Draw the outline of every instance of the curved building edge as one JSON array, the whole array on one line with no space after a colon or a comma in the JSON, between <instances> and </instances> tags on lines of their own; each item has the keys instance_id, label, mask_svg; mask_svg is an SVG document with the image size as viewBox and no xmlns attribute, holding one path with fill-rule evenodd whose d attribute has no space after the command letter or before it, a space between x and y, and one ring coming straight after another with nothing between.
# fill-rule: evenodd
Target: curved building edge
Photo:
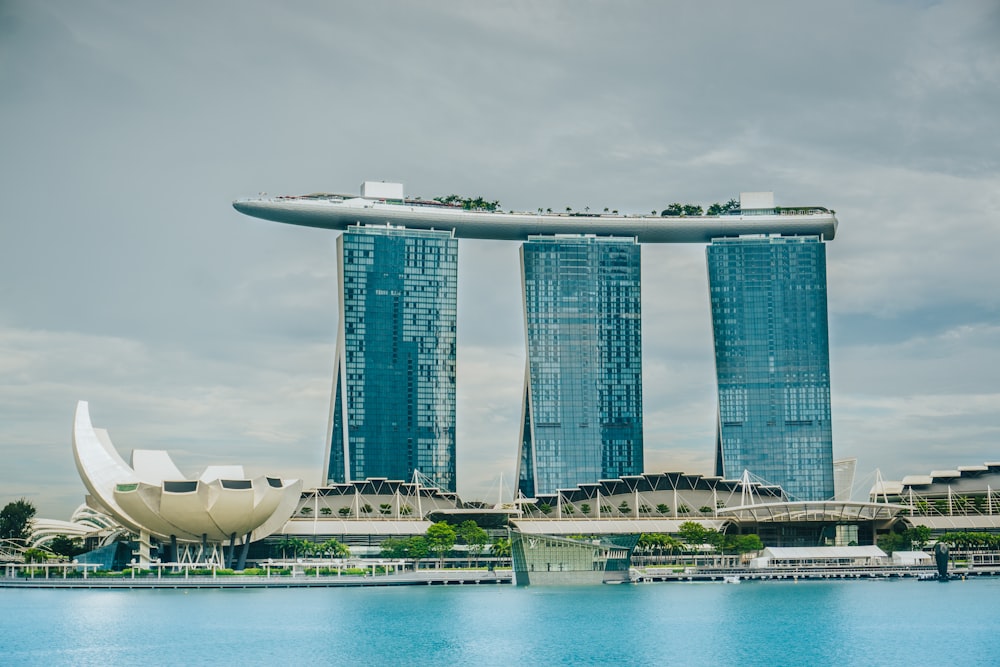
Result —
<instances>
[{"instance_id":1,"label":"curved building edge","mask_svg":"<svg viewBox=\"0 0 1000 667\"><path fill-rule=\"evenodd\" d=\"M157 539L189 542L230 540L240 544L261 539L280 529L296 508L303 485L303 481L260 476L247 479L241 466L211 466L198 478L183 477L166 452L159 450L134 450L131 465L119 455L105 429L95 428L91 421L88 401L79 401L76 409L72 436L74 459L81 479L89 494L87 505L106 514L131 531L137 533L146 532Z\"/></svg>"},{"instance_id":2,"label":"curved building edge","mask_svg":"<svg viewBox=\"0 0 1000 667\"><path fill-rule=\"evenodd\" d=\"M835 238L838 222L834 212L817 208L809 213L683 217L662 217L597 215L589 216L473 211L440 207L390 203L360 198L339 201L311 198L279 197L235 200L232 205L237 211L253 217L295 225L343 231L353 225L395 225L411 229L434 230L451 230L457 238L522 241L534 235L589 234L604 236L635 237L640 243L709 243L713 238L775 234L794 236L818 236L828 241Z\"/></svg>"}]
</instances>

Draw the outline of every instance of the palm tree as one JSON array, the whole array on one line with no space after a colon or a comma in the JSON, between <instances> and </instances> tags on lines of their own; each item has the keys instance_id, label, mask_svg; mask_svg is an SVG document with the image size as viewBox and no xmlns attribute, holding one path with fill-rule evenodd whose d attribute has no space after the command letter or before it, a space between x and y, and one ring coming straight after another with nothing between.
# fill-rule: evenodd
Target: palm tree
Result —
<instances>
[{"instance_id":1,"label":"palm tree","mask_svg":"<svg viewBox=\"0 0 1000 667\"><path fill-rule=\"evenodd\" d=\"M287 555L286 551L294 549L295 543L295 539L288 536L284 536L275 546L280 550L282 555L282 559L286 559Z\"/></svg>"},{"instance_id":2,"label":"palm tree","mask_svg":"<svg viewBox=\"0 0 1000 667\"><path fill-rule=\"evenodd\" d=\"M498 559L510 558L512 549L510 538L499 538L494 541L491 547L491 554Z\"/></svg>"},{"instance_id":3,"label":"palm tree","mask_svg":"<svg viewBox=\"0 0 1000 667\"><path fill-rule=\"evenodd\" d=\"M350 551L348 547L335 539L331 538L322 543L317 546L317 552L321 554L330 556L332 558L344 558L350 555Z\"/></svg>"}]
</instances>

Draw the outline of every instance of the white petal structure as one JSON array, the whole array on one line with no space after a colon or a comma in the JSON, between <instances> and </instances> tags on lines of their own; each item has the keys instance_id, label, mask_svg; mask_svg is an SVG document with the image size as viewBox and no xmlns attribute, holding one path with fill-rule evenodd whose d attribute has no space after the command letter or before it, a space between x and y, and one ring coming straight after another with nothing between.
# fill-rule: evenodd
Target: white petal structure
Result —
<instances>
[{"instance_id":1,"label":"white petal structure","mask_svg":"<svg viewBox=\"0 0 1000 667\"><path fill-rule=\"evenodd\" d=\"M302 488L302 480L285 480L265 476L247 479L241 466L211 466L197 479L187 479L178 470L166 452L158 450L133 450L131 467L120 457L105 430L94 428L90 419L88 403L82 400L77 405L73 434L74 457L80 476L91 496L87 501L135 532L144 531L164 541L173 537L182 542L220 542L233 540L241 544L249 534L251 541L263 538L280 528L296 509Z\"/></svg>"}]
</instances>

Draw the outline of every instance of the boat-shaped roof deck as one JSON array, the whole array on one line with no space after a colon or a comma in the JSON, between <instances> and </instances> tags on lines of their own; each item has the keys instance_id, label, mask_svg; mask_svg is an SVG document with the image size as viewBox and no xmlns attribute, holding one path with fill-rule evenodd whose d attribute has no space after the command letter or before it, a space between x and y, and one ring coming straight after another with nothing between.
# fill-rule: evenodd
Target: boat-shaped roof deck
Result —
<instances>
[{"instance_id":1,"label":"boat-shaped roof deck","mask_svg":"<svg viewBox=\"0 0 1000 667\"><path fill-rule=\"evenodd\" d=\"M537 235L586 235L634 237L641 243L706 243L715 238L755 235L817 236L829 241L835 237L838 223L834 212L819 206L764 209L740 210L717 216L653 216L583 213L546 213L468 210L460 206L425 200L391 200L319 193L301 196L284 196L237 200L232 203L236 210L250 216L283 223L335 230L344 230L353 225L391 225L424 230L451 230L459 238L519 241Z\"/></svg>"}]
</instances>

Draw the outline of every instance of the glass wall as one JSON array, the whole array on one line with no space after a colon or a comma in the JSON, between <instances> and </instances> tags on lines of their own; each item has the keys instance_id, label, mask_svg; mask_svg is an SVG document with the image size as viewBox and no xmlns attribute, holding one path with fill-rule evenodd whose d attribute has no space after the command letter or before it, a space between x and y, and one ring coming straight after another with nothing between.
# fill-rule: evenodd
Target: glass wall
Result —
<instances>
[{"instance_id":1,"label":"glass wall","mask_svg":"<svg viewBox=\"0 0 1000 667\"><path fill-rule=\"evenodd\" d=\"M745 237L713 240L707 251L719 403L717 439L717 474L730 479L738 478L745 469L769 483L780 485L792 500L824 500L834 496L825 248L819 237Z\"/></svg>"},{"instance_id":2,"label":"glass wall","mask_svg":"<svg viewBox=\"0 0 1000 667\"><path fill-rule=\"evenodd\" d=\"M519 491L529 497L604 479L643 472L640 271L640 248L634 239L579 237L532 237L521 248L527 343L527 364L518 470Z\"/></svg>"},{"instance_id":3,"label":"glass wall","mask_svg":"<svg viewBox=\"0 0 1000 667\"><path fill-rule=\"evenodd\" d=\"M341 303L330 426L330 448L327 464L327 481L333 483L377 477L410 480L416 468L444 490L455 491L455 410L457 274L458 243L451 232L407 230L387 227L351 227L338 238L337 245L341 279Z\"/></svg>"}]
</instances>

